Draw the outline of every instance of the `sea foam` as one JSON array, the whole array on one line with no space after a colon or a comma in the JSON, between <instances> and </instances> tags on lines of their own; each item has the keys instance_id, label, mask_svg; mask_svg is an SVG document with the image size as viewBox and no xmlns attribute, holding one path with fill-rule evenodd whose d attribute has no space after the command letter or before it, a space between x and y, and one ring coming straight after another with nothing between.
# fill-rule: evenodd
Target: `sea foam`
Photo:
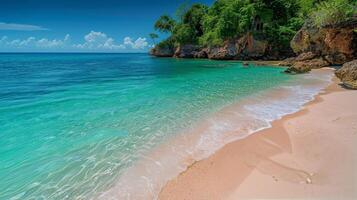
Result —
<instances>
[{"instance_id":1,"label":"sea foam","mask_svg":"<svg viewBox=\"0 0 357 200\"><path fill-rule=\"evenodd\" d=\"M107 191L95 197L99 199L157 199L160 191L167 182L184 171L191 165L198 161L206 158L214 153L228 143L244 138L261 130L271 127L272 121L277 120L286 115L294 113L298 111L324 89L331 82L332 76L331 70L318 70L307 74L301 75L296 79L281 86L252 95L236 103L227 106L211 116L205 116L199 124L193 128L186 130L156 147L154 150L147 154L142 155L142 158L134 165L126 170L119 178L115 185Z\"/></svg>"}]
</instances>

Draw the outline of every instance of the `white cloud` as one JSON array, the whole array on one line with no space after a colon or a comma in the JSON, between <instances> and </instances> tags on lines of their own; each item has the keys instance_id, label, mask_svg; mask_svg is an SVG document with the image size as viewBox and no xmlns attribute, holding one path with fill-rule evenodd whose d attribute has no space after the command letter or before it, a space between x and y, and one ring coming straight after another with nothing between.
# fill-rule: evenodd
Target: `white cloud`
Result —
<instances>
[{"instance_id":1,"label":"white cloud","mask_svg":"<svg viewBox=\"0 0 357 200\"><path fill-rule=\"evenodd\" d=\"M147 43L146 38L143 38L139 37L134 43L134 47L137 49L142 49L148 46L148 41Z\"/></svg>"},{"instance_id":2,"label":"white cloud","mask_svg":"<svg viewBox=\"0 0 357 200\"><path fill-rule=\"evenodd\" d=\"M0 30L9 30L26 31L36 31L45 30L49 30L49 29L39 26L36 25L22 24L8 23L0 22Z\"/></svg>"},{"instance_id":3,"label":"white cloud","mask_svg":"<svg viewBox=\"0 0 357 200\"><path fill-rule=\"evenodd\" d=\"M38 40L36 44L39 47L50 48L54 47L58 47L64 44L63 43L61 40L48 40L47 38L43 38L39 40Z\"/></svg>"},{"instance_id":4,"label":"white cloud","mask_svg":"<svg viewBox=\"0 0 357 200\"><path fill-rule=\"evenodd\" d=\"M1 44L7 41L8 37L6 36L2 36L0 40L0 44Z\"/></svg>"},{"instance_id":5,"label":"white cloud","mask_svg":"<svg viewBox=\"0 0 357 200\"><path fill-rule=\"evenodd\" d=\"M9 41L7 36L3 36L0 40L0 47L15 48L51 48L55 47L60 48L66 47L70 40L70 36L68 33L64 38L63 40L59 40L55 39L51 40L46 38L43 38L38 40L37 41L35 37L30 37L26 39L22 40L18 39L10 40Z\"/></svg>"},{"instance_id":6,"label":"white cloud","mask_svg":"<svg viewBox=\"0 0 357 200\"><path fill-rule=\"evenodd\" d=\"M108 37L105 33L92 31L91 32L84 36L84 38L85 42L81 44L77 44L73 45L73 47L82 49L86 49L97 50L95 49L102 50L112 50L119 49L123 48L119 45L116 45L114 39L110 37Z\"/></svg>"},{"instance_id":7,"label":"white cloud","mask_svg":"<svg viewBox=\"0 0 357 200\"><path fill-rule=\"evenodd\" d=\"M146 42L146 38L142 38L140 37L136 40L133 42L132 38L128 37L125 37L124 40L124 45L127 47L134 49L144 49L144 48L149 46L147 40Z\"/></svg>"},{"instance_id":8,"label":"white cloud","mask_svg":"<svg viewBox=\"0 0 357 200\"><path fill-rule=\"evenodd\" d=\"M146 38L139 37L135 40L129 37L125 37L123 40L123 43L118 43L112 38L101 32L92 31L84 36L84 43L73 44L71 41L71 37L68 33L63 39L51 39L45 38L37 39L34 37L30 37L26 39L22 40L18 39L10 40L7 36L3 36L0 40L0 48L9 49L13 48L18 49L20 48L25 49L33 49L31 48L40 49L54 49L52 50L60 49L64 49L74 51L115 51L126 50L128 51L143 50L152 46L147 42Z\"/></svg>"},{"instance_id":9,"label":"white cloud","mask_svg":"<svg viewBox=\"0 0 357 200\"><path fill-rule=\"evenodd\" d=\"M31 44L36 41L34 40L37 38L33 37L31 37L27 38L27 39L20 42L19 46L26 46Z\"/></svg>"},{"instance_id":10,"label":"white cloud","mask_svg":"<svg viewBox=\"0 0 357 200\"><path fill-rule=\"evenodd\" d=\"M21 42L21 40L17 39L15 40L13 40L7 43L8 44L11 46L19 46L19 45Z\"/></svg>"},{"instance_id":11,"label":"white cloud","mask_svg":"<svg viewBox=\"0 0 357 200\"><path fill-rule=\"evenodd\" d=\"M50 40L46 38L43 38L37 41L36 44L38 47L49 48L57 47L58 48L62 48L67 47L70 43L70 35L68 34L66 34L63 40L59 40L55 39L54 40Z\"/></svg>"},{"instance_id":12,"label":"white cloud","mask_svg":"<svg viewBox=\"0 0 357 200\"><path fill-rule=\"evenodd\" d=\"M124 45L132 46L135 44L131 41L133 40L129 37L125 37L124 40Z\"/></svg>"}]
</instances>

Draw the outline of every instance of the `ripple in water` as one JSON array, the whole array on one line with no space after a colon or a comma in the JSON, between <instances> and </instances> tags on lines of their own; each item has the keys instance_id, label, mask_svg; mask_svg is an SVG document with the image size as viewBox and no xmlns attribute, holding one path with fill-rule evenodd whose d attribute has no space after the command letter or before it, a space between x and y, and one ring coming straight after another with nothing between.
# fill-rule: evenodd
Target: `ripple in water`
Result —
<instances>
[{"instance_id":1,"label":"ripple in water","mask_svg":"<svg viewBox=\"0 0 357 200\"><path fill-rule=\"evenodd\" d=\"M239 62L223 62L203 60L184 60L152 58L144 54L0 54L0 179L0 199L77 199L118 198L141 199L154 198L165 181L176 175L194 161L206 157L228 142L244 137L257 130L269 126L271 121L287 113L294 112L310 99L328 83L329 75L319 75L320 81L314 74L303 76L288 76L280 72L284 69L272 67L254 67L244 68ZM274 98L280 95L284 98Z\"/></svg>"}]
</instances>

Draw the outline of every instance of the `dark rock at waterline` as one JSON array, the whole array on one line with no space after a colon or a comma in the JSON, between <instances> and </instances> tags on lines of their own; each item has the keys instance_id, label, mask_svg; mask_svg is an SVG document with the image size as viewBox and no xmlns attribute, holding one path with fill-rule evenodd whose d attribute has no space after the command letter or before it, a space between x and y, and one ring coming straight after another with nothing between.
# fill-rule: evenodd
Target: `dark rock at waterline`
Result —
<instances>
[{"instance_id":1,"label":"dark rock at waterline","mask_svg":"<svg viewBox=\"0 0 357 200\"><path fill-rule=\"evenodd\" d=\"M230 59L239 60L276 60L282 58L287 58L286 54L281 52L273 51L269 42L263 39L257 39L250 33L248 33L243 36L239 38L225 41L223 45L219 47L211 47L206 50L208 58L218 60L232 60Z\"/></svg>"},{"instance_id":2,"label":"dark rock at waterline","mask_svg":"<svg viewBox=\"0 0 357 200\"><path fill-rule=\"evenodd\" d=\"M295 58L295 61L304 61L313 59L318 56L314 53L312 52L305 52L303 53L302 53Z\"/></svg>"},{"instance_id":3,"label":"dark rock at waterline","mask_svg":"<svg viewBox=\"0 0 357 200\"><path fill-rule=\"evenodd\" d=\"M195 45L183 45L176 48L174 55L174 57L181 58L194 58L195 56L200 50L199 46Z\"/></svg>"},{"instance_id":4,"label":"dark rock at waterline","mask_svg":"<svg viewBox=\"0 0 357 200\"><path fill-rule=\"evenodd\" d=\"M293 65L296 59L296 57L289 57L291 58L287 58L283 60L278 63L279 66L289 66Z\"/></svg>"},{"instance_id":5,"label":"dark rock at waterline","mask_svg":"<svg viewBox=\"0 0 357 200\"><path fill-rule=\"evenodd\" d=\"M285 70L285 72L291 74L306 73L310 71L312 70L310 69L316 69L324 67L329 66L329 63L325 60L321 58L313 58L315 59L299 61L295 61L289 68Z\"/></svg>"},{"instance_id":6,"label":"dark rock at waterline","mask_svg":"<svg viewBox=\"0 0 357 200\"><path fill-rule=\"evenodd\" d=\"M353 60L344 64L341 68L336 71L335 74L342 82L347 88L353 89L357 89L357 60Z\"/></svg>"},{"instance_id":7,"label":"dark rock at waterline","mask_svg":"<svg viewBox=\"0 0 357 200\"><path fill-rule=\"evenodd\" d=\"M227 41L220 47L212 47L206 48L207 56L209 59L220 60L229 60L234 59L237 55L237 49L235 43L235 41Z\"/></svg>"},{"instance_id":8,"label":"dark rock at waterline","mask_svg":"<svg viewBox=\"0 0 357 200\"><path fill-rule=\"evenodd\" d=\"M272 48L271 44L267 40L255 38L252 33L247 33L241 37L225 41L221 46L205 47L201 47L197 45L188 44L170 48L166 47L165 48L157 46L150 51L152 55L161 57L166 56L171 57L169 56L180 58L207 58L217 60L277 60L286 58L293 55L292 49L284 50L276 48Z\"/></svg>"},{"instance_id":9,"label":"dark rock at waterline","mask_svg":"<svg viewBox=\"0 0 357 200\"><path fill-rule=\"evenodd\" d=\"M150 54L155 56L158 57L172 57L174 54L174 48L168 46L160 47L162 46L157 46L155 47L150 50Z\"/></svg>"},{"instance_id":10,"label":"dark rock at waterline","mask_svg":"<svg viewBox=\"0 0 357 200\"><path fill-rule=\"evenodd\" d=\"M207 52L207 48L204 48L199 51L194 53L194 57L197 58L208 58Z\"/></svg>"}]
</instances>

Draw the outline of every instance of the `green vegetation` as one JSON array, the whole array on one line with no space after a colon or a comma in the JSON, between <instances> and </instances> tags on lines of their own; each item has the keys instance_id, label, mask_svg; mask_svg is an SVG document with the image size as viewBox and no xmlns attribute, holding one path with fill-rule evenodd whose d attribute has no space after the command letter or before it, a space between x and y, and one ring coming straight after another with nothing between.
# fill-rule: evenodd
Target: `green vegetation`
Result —
<instances>
[{"instance_id":1,"label":"green vegetation","mask_svg":"<svg viewBox=\"0 0 357 200\"><path fill-rule=\"evenodd\" d=\"M155 30L159 30L160 32L171 33L174 28L176 24L174 19L167 15L162 15L156 22L154 26Z\"/></svg>"},{"instance_id":2,"label":"green vegetation","mask_svg":"<svg viewBox=\"0 0 357 200\"><path fill-rule=\"evenodd\" d=\"M154 33L150 33L149 36L153 41L154 44L156 44L156 40L154 39L157 39L159 36L158 35Z\"/></svg>"},{"instance_id":3,"label":"green vegetation","mask_svg":"<svg viewBox=\"0 0 357 200\"><path fill-rule=\"evenodd\" d=\"M313 13L312 11L311 17L315 25L319 27L338 23L347 19L357 14L357 1L341 0L327 0L329 1L324 1L318 4L316 9Z\"/></svg>"},{"instance_id":4,"label":"green vegetation","mask_svg":"<svg viewBox=\"0 0 357 200\"><path fill-rule=\"evenodd\" d=\"M356 14L356 0L217 0L209 7L202 4L192 4L190 7L188 3L183 4L178 10L175 18L165 15L161 16L155 24L155 30L170 34L169 38L159 43L158 46L176 46L186 44L192 44L204 46L218 46L223 44L227 40L238 38L248 33L253 34L254 37L267 40L272 44L273 48L282 49L289 49L289 43L295 34L302 26L307 18L317 26L322 26L339 22Z\"/></svg>"}]
</instances>

